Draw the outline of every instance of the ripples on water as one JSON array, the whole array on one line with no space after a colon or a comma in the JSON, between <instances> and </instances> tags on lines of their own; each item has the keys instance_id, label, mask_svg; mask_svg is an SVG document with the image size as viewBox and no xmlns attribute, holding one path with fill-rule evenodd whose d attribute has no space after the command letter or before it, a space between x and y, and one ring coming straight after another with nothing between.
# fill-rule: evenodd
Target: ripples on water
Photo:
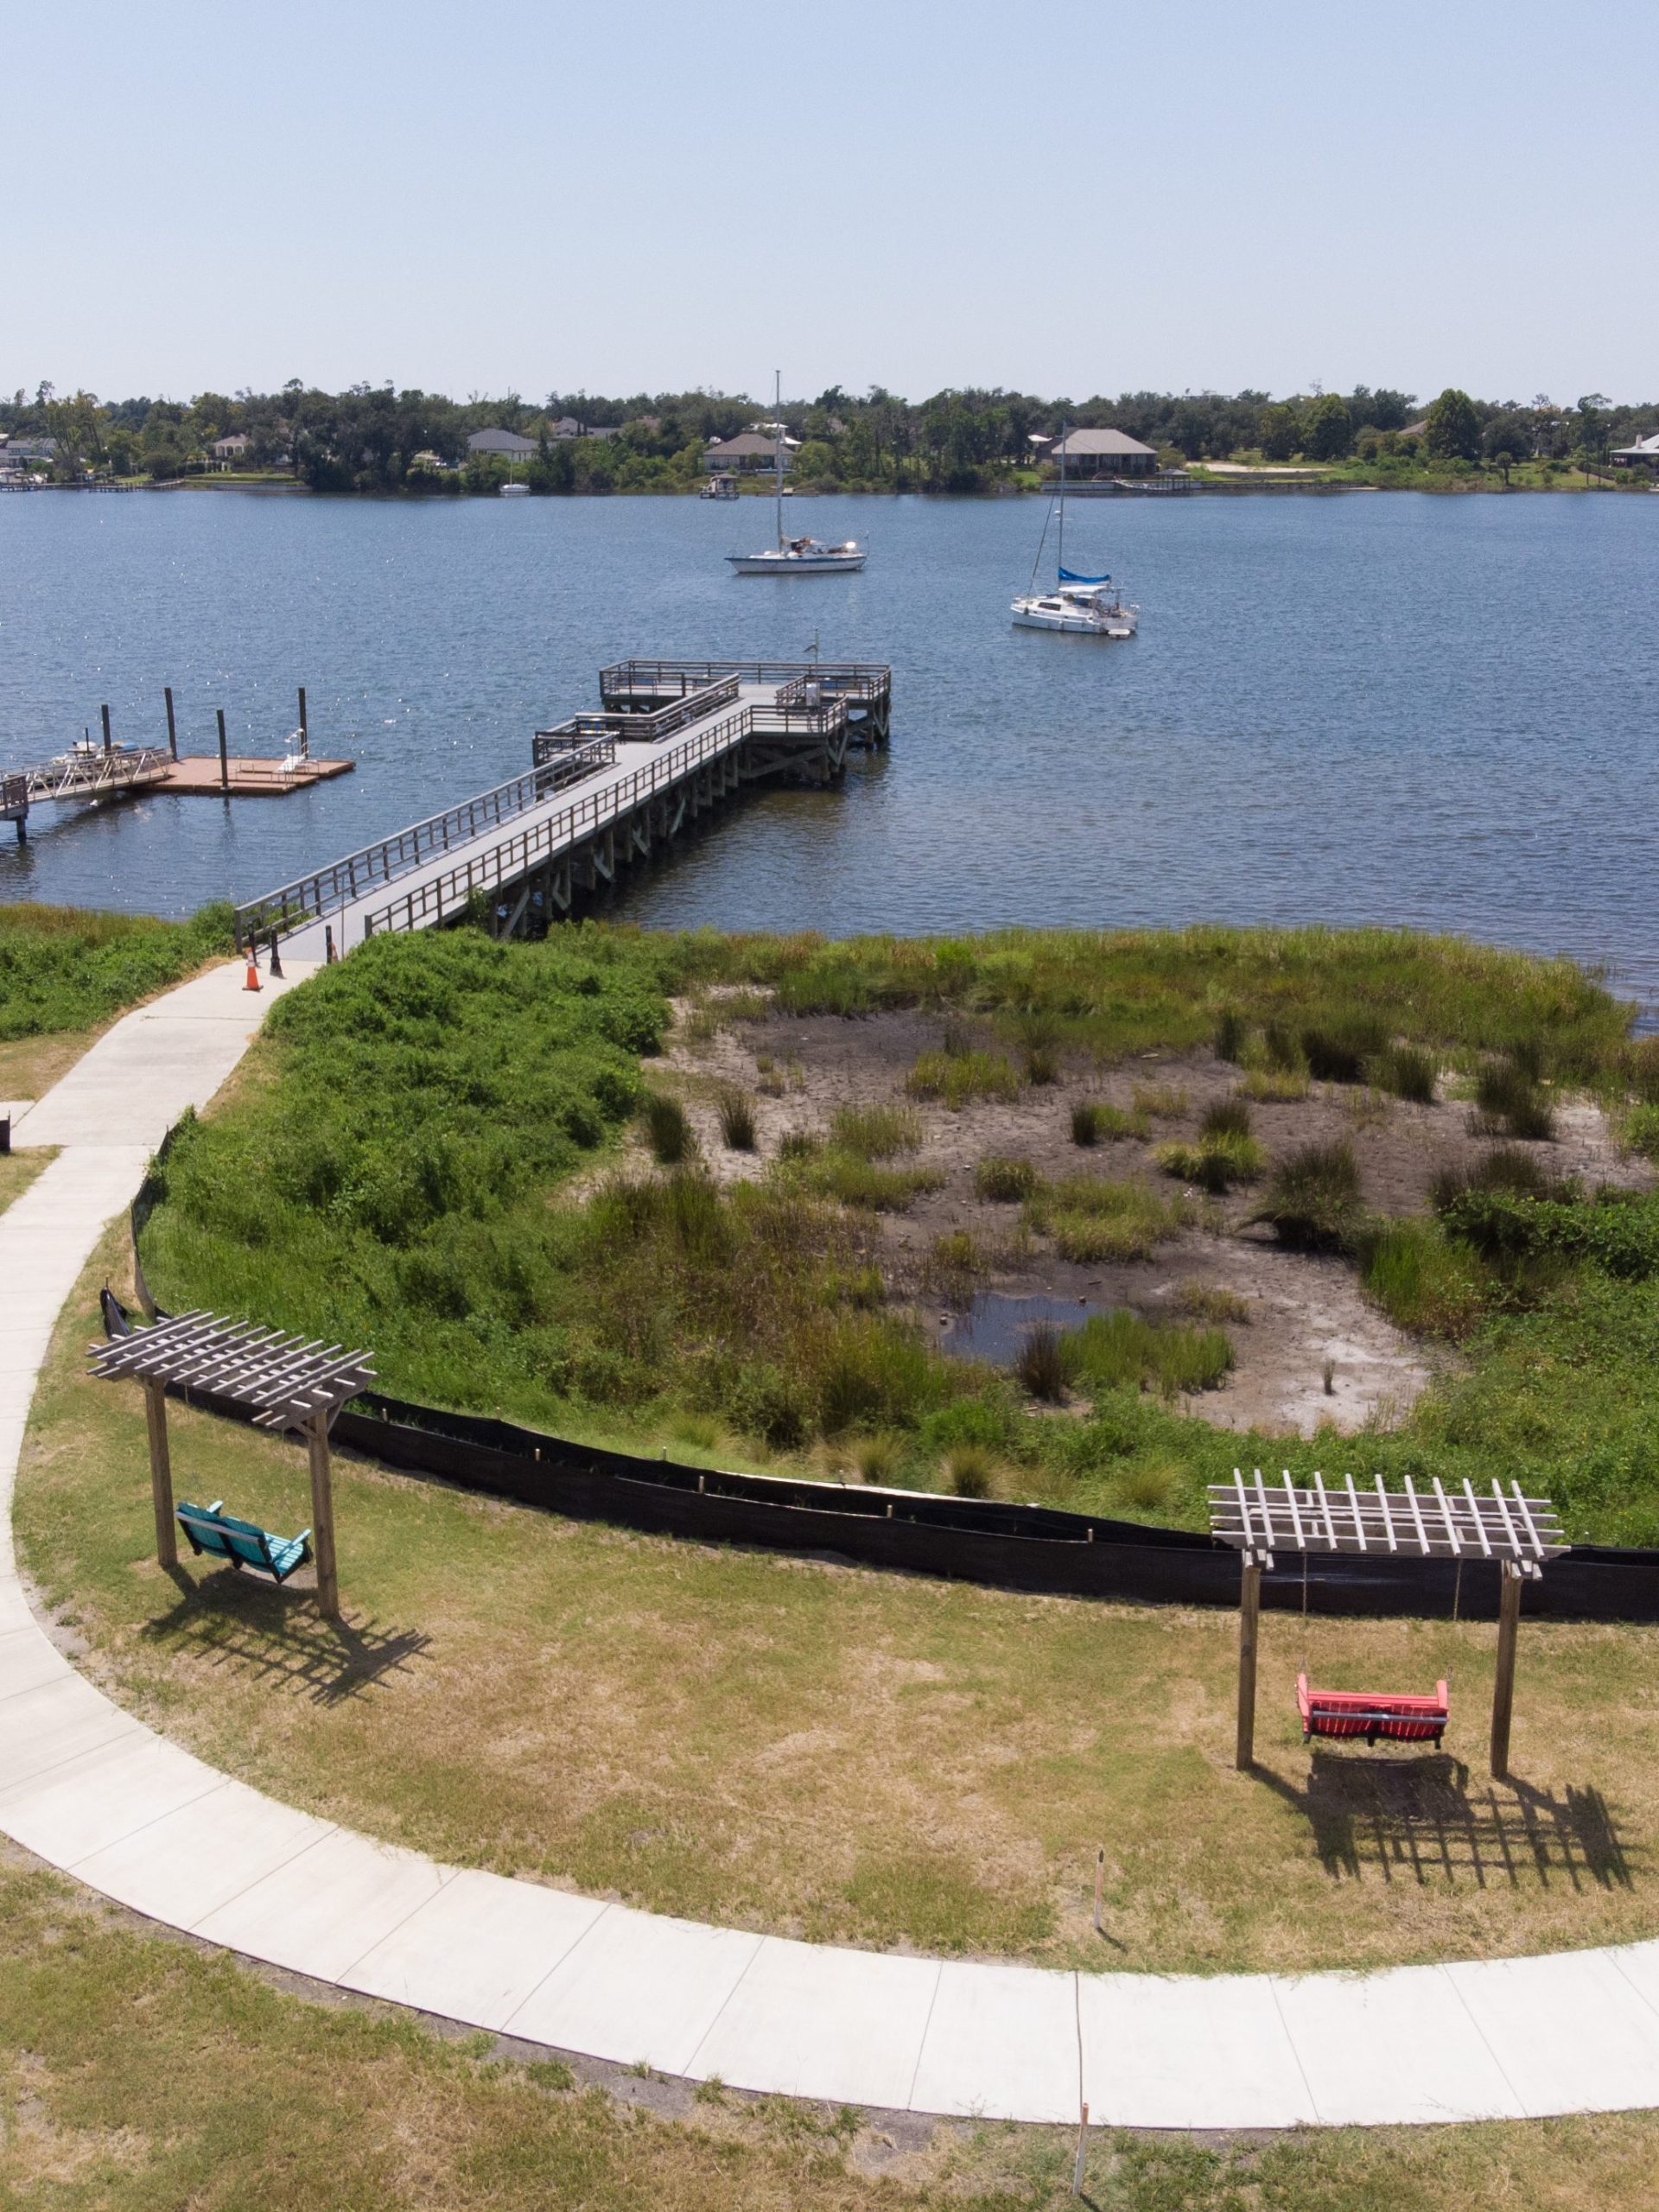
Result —
<instances>
[{"instance_id":1,"label":"ripples on water","mask_svg":"<svg viewBox=\"0 0 1659 2212\"><path fill-rule=\"evenodd\" d=\"M801 500L795 512L820 535L868 537L871 564L859 577L734 579L721 556L767 534L770 508L664 499L386 503L191 491L117 499L48 493L0 500L0 759L10 764L60 750L110 702L118 737L159 740L163 683L175 685L185 750L212 751L214 706L226 706L232 751L279 752L307 684L315 751L356 757L354 777L277 800L149 799L79 818L37 811L25 852L0 831L0 894L181 913L213 896L247 897L527 766L531 729L595 701L600 663L637 652L800 658L816 634L825 655L894 664L893 746L832 794L772 792L732 811L625 894L620 910L648 925L915 931L1007 925L1293 921L1408 922L1604 962L1645 998L1659 989L1655 905L1659 503L1636 497L1367 495L1100 501L1072 507L1071 555L1120 571L1143 607L1141 637L1121 645L1014 631L1007 601L1027 577L1043 512L1036 500Z\"/></svg>"}]
</instances>

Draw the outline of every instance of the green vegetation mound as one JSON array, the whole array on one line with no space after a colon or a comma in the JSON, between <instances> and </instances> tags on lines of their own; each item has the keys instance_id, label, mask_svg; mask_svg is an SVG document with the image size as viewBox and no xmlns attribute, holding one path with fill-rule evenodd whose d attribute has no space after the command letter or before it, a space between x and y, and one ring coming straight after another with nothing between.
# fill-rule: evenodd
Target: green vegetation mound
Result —
<instances>
[{"instance_id":1,"label":"green vegetation mound","mask_svg":"<svg viewBox=\"0 0 1659 2212\"><path fill-rule=\"evenodd\" d=\"M234 950L229 906L208 906L186 923L47 906L0 906L0 1042L92 1027L190 975L207 960Z\"/></svg>"}]
</instances>

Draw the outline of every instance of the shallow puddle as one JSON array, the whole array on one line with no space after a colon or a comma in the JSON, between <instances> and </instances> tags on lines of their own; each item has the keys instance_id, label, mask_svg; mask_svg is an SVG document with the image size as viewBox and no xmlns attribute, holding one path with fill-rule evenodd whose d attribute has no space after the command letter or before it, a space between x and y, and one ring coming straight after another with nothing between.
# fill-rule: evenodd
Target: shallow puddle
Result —
<instances>
[{"instance_id":1,"label":"shallow puddle","mask_svg":"<svg viewBox=\"0 0 1659 2212\"><path fill-rule=\"evenodd\" d=\"M950 1355L1007 1365L1014 1362L1022 1341L1033 1327L1045 1324L1064 1332L1077 1328L1094 1315L1111 1312L1109 1305L1042 1294L1020 1295L993 1292L982 1294L965 1310L952 1314L943 1324L938 1338L939 1348Z\"/></svg>"}]
</instances>

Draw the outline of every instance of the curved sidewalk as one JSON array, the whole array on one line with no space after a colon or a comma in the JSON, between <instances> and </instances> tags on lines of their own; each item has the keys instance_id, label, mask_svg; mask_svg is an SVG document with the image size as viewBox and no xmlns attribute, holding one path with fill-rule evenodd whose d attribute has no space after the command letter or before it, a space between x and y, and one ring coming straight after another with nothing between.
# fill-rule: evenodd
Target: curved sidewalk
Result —
<instances>
[{"instance_id":1,"label":"curved sidewalk","mask_svg":"<svg viewBox=\"0 0 1659 2212\"><path fill-rule=\"evenodd\" d=\"M18 1144L61 1146L60 1155L0 1217L0 1829L54 1866L143 1915L315 1980L554 2047L739 2088L893 2109L1046 2122L1075 2120L1084 2097L1096 2124L1200 2129L1513 2118L1659 2106L1659 1942L1534 1958L1342 1975L1179 1977L1065 1973L836 1949L683 1923L489 1874L442 1866L277 1804L163 1740L110 1701L57 1652L23 1599L10 1542L10 1495L29 1406L55 1319L106 1224L135 1194L149 1154L187 1104L204 1105L232 1071L279 985L256 1001L219 969L124 1019L16 1127Z\"/></svg>"}]
</instances>

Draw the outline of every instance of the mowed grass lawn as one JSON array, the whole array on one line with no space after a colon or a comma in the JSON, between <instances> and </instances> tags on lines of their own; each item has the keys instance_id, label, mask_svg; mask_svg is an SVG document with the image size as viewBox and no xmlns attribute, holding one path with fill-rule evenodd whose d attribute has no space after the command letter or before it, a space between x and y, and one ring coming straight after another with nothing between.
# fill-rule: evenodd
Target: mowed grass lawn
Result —
<instances>
[{"instance_id":1,"label":"mowed grass lawn","mask_svg":"<svg viewBox=\"0 0 1659 2212\"><path fill-rule=\"evenodd\" d=\"M1512 1788L1493 1788L1483 1766L1495 1632L1486 1624L1265 1620L1256 1778L1231 1770L1236 1620L1231 1614L1039 1599L634 1535L533 1513L341 1460L336 1490L346 1632L326 1628L308 1599L194 1565L175 1586L154 1564L140 1394L84 1376L98 1283L123 1257L114 1233L65 1311L25 1448L16 1519L24 1564L87 1643L83 1663L132 1709L221 1766L296 1804L445 1859L608 1894L656 1910L828 1941L1149 1969L1318 1968L1593 1944L1659 1933L1659 1631L1529 1624L1522 1638ZM1292 1689L1301 1653L1333 1685L1424 1690L1451 1676L1453 1719L1444 1758L1303 1750ZM309 1519L303 1457L296 1446L181 1408L171 1418L177 1494L230 1505L287 1534ZM1106 1939L1090 1928L1096 1847L1106 1851Z\"/></svg>"},{"instance_id":2,"label":"mowed grass lawn","mask_svg":"<svg viewBox=\"0 0 1659 2212\"><path fill-rule=\"evenodd\" d=\"M954 2123L909 2135L876 2117L651 2082L623 2083L656 2109L580 2084L557 2061L521 2063L482 2035L443 2041L407 2015L308 2001L223 1955L139 1931L125 1916L0 1847L0 2202L48 2212L1020 2212L1071 2204L1071 2132ZM1523 2125L1299 2133L1240 2144L1095 2133L1086 2177L1087 2202L1117 2212L1466 2212L1470 2206L1551 2207L1554 2212L1645 2212L1659 2144L1653 2115L1629 2114Z\"/></svg>"}]
</instances>

